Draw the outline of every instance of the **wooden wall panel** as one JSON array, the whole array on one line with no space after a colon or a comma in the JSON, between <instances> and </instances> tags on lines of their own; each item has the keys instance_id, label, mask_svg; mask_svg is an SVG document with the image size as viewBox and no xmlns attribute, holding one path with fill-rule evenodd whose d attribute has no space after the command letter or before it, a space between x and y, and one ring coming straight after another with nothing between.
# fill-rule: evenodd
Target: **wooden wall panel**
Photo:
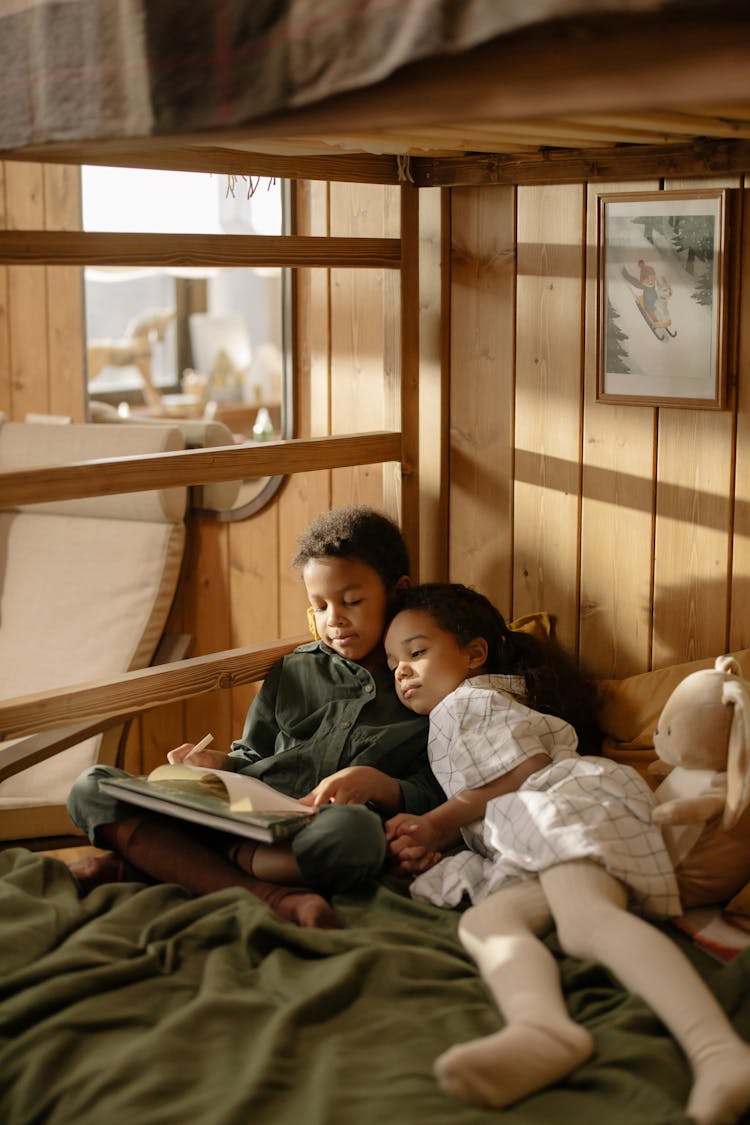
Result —
<instances>
[{"instance_id":1,"label":"wooden wall panel","mask_svg":"<svg viewBox=\"0 0 750 1125\"><path fill-rule=\"evenodd\" d=\"M197 656L230 648L232 635L228 525L194 515L190 520L191 525L182 577L185 593L185 629L193 638L192 655ZM185 707L187 740L195 742L209 732L213 733L215 747L226 749L236 733L232 725L232 709L231 690L223 690L186 700Z\"/></svg>"},{"instance_id":2,"label":"wooden wall panel","mask_svg":"<svg viewBox=\"0 0 750 1125\"><path fill-rule=\"evenodd\" d=\"M295 435L301 437L324 436L331 433L331 399L330 270L297 270L296 353L298 389L296 404ZM328 470L294 475L285 481L278 499L279 531L279 632L282 637L305 633L307 601L301 580L290 564L296 552L296 538L317 514L331 507L331 474ZM298 233L323 236L330 234L329 194L331 186L323 182L297 185Z\"/></svg>"},{"instance_id":3,"label":"wooden wall panel","mask_svg":"<svg viewBox=\"0 0 750 1125\"><path fill-rule=\"evenodd\" d=\"M516 329L517 333L515 417L514 582L513 612L515 616L543 609L555 614L558 640L568 651L576 652L578 640L578 557L580 486L583 259L583 187L569 186L518 188Z\"/></svg>"},{"instance_id":4,"label":"wooden wall panel","mask_svg":"<svg viewBox=\"0 0 750 1125\"><path fill-rule=\"evenodd\" d=\"M8 267L3 265L0 268L0 412L11 417L12 403L10 368L10 331L9 308L9 284ZM0 161L0 229L7 229L6 182L6 164Z\"/></svg>"},{"instance_id":5,"label":"wooden wall panel","mask_svg":"<svg viewBox=\"0 0 750 1125\"><path fill-rule=\"evenodd\" d=\"M494 600L506 615L512 611L513 496L512 491L513 450L514 334L516 271L515 250L515 188L489 188L453 190L451 221L450 358L450 468L449 577L475 587Z\"/></svg>"},{"instance_id":6,"label":"wooden wall panel","mask_svg":"<svg viewBox=\"0 0 750 1125\"><path fill-rule=\"evenodd\" d=\"M46 329L47 319L46 269L42 267L10 266L8 270L8 306L10 381L10 415L17 420L22 420L28 412L49 412L48 358ZM6 189L6 221L8 229L44 229L44 185L42 165L20 163L6 163L5 173Z\"/></svg>"},{"instance_id":7,"label":"wooden wall panel","mask_svg":"<svg viewBox=\"0 0 750 1125\"><path fill-rule=\"evenodd\" d=\"M384 279L382 270L332 270L331 275L331 424L333 433L352 433L384 428L384 369L385 365L384 298ZM385 232L387 194L398 190L375 185L330 184L331 234L338 236L383 237ZM383 471L380 465L338 470L333 474L332 502L334 506L353 503L381 506L383 493Z\"/></svg>"},{"instance_id":8,"label":"wooden wall panel","mask_svg":"<svg viewBox=\"0 0 750 1125\"><path fill-rule=\"evenodd\" d=\"M420 257L419 261L420 299L420 361L419 412L421 423L419 463L420 485L419 518L420 556L420 581L446 581L449 573L447 526L449 518L448 472L449 426L448 360L450 343L449 288L450 223L450 194L439 189L423 189L419 194Z\"/></svg>"},{"instance_id":9,"label":"wooden wall panel","mask_svg":"<svg viewBox=\"0 0 750 1125\"><path fill-rule=\"evenodd\" d=\"M279 556L279 507L273 503L251 518L227 525L229 560L229 647L241 647L276 639L279 635L279 599L280 573L284 565ZM232 737L237 737L241 732L248 707L257 690L257 684L232 688L229 694L231 698L231 725Z\"/></svg>"},{"instance_id":10,"label":"wooden wall panel","mask_svg":"<svg viewBox=\"0 0 750 1125\"><path fill-rule=\"evenodd\" d=\"M725 412L663 408L659 410L653 625L653 667L658 667L723 652L728 644L728 627L731 494L733 483L733 403ZM703 180L699 182L665 180L665 189L696 187L738 187L739 180Z\"/></svg>"},{"instance_id":11,"label":"wooden wall panel","mask_svg":"<svg viewBox=\"0 0 750 1125\"><path fill-rule=\"evenodd\" d=\"M594 676L621 677L639 672L650 665L651 644L653 531L655 494L653 482L656 411L650 407L596 403L597 369L597 236L599 195L626 190L658 190L658 181L626 184L600 184L589 187L587 209L585 372L580 584L580 657L582 665Z\"/></svg>"},{"instance_id":12,"label":"wooden wall panel","mask_svg":"<svg viewBox=\"0 0 750 1125\"><path fill-rule=\"evenodd\" d=\"M78 422L84 421L86 416L85 400L83 279L80 267L49 267L45 269L47 317L48 368L49 372L48 409L50 413L67 416ZM81 227L80 177L78 169L62 165L44 165L43 169L45 228L51 230L75 230Z\"/></svg>"},{"instance_id":13,"label":"wooden wall panel","mask_svg":"<svg viewBox=\"0 0 750 1125\"><path fill-rule=\"evenodd\" d=\"M730 620L728 648L734 650L750 647L750 283L741 286L741 303L738 316L736 448L734 472L734 500L732 534L732 557L730 595ZM743 262L750 263L750 178L746 177L743 191L742 254Z\"/></svg>"},{"instance_id":14,"label":"wooden wall panel","mask_svg":"<svg viewBox=\"0 0 750 1125\"><path fill-rule=\"evenodd\" d=\"M517 189L516 381L504 379L502 362L482 370L476 357L494 354L498 327L485 316L487 305L481 269L490 230L507 216L507 187L460 188L452 190L452 265L450 281L451 379L450 547L451 577L479 585L507 612L501 596L485 585L479 558L492 555L487 529L512 515L513 533L507 540L513 568L513 614L545 608L557 617L560 640L596 675L617 677L750 644L750 484L750 349L747 338L750 245L746 231L731 298L740 288L738 387L725 412L596 404L596 195L605 191L658 189L656 182ZM484 475L495 470L493 457L481 455L489 410L493 417L515 417L514 449L495 480ZM484 238L467 239L464 232L481 208ZM586 301L580 303L580 266L586 254ZM737 181L702 179L693 186L730 186ZM737 216L729 240L735 246L744 225ZM484 537L472 531L481 508ZM495 315L504 316L505 305L496 304ZM581 221L586 191L586 225Z\"/></svg>"},{"instance_id":15,"label":"wooden wall panel","mask_svg":"<svg viewBox=\"0 0 750 1125\"><path fill-rule=\"evenodd\" d=\"M85 414L82 273L79 267L0 267L0 409L16 420L22 420L28 412L51 413L83 421ZM77 229L80 225L80 181L77 167L8 162L0 166L0 227L6 229Z\"/></svg>"}]
</instances>

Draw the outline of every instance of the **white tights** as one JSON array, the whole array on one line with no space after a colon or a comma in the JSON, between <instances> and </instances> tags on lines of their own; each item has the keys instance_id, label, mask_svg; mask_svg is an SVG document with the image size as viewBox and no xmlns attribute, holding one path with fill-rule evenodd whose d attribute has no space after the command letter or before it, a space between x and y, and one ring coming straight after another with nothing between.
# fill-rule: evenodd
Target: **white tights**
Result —
<instances>
[{"instance_id":1,"label":"white tights","mask_svg":"<svg viewBox=\"0 0 750 1125\"><path fill-rule=\"evenodd\" d=\"M436 1072L445 1092L473 1103L503 1107L565 1077L593 1053L591 1035L568 1016L555 959L538 937L555 925L562 948L570 956L597 960L611 970L628 990L643 997L680 1045L692 1066L694 1082L686 1112L699 1125L732 1125L750 1105L750 1047L737 1036L715 998L677 946L657 928L628 910L626 889L597 864L580 860L551 867L537 878L511 885L464 912L458 932L466 949L472 955L507 1024L496 1034L451 1048L436 1060Z\"/></svg>"}]
</instances>

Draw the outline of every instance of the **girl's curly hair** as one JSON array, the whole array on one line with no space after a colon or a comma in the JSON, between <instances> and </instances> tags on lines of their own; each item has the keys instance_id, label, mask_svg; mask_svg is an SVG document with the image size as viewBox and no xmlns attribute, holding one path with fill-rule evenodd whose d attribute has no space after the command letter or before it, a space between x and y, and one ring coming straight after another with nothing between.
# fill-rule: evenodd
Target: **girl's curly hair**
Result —
<instances>
[{"instance_id":1,"label":"girl's curly hair","mask_svg":"<svg viewBox=\"0 0 750 1125\"><path fill-rule=\"evenodd\" d=\"M483 672L524 676L526 683L526 704L533 709L565 719L578 733L580 753L599 753L601 736L596 722L591 685L554 641L543 643L528 633L509 629L502 615L488 599L476 591L461 584L443 583L428 583L398 591L389 607L387 624L403 610L422 610L429 614L440 629L454 636L462 648L479 636L487 642L488 656Z\"/></svg>"}]
</instances>

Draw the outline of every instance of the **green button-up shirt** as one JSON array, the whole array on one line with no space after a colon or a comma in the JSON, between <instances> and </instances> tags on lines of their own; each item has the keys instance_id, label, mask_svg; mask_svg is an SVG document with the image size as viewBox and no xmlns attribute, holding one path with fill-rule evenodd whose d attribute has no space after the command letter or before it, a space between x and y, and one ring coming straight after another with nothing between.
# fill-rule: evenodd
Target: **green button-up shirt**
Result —
<instances>
[{"instance_id":1,"label":"green button-up shirt","mask_svg":"<svg viewBox=\"0 0 750 1125\"><path fill-rule=\"evenodd\" d=\"M406 709L396 696L393 674L384 665L373 673L339 656L318 640L299 647L271 669L249 710L241 738L232 743L231 766L239 772L259 777L279 790L300 798L327 776L349 765L369 765L399 780L405 812L424 813L446 799L429 766L426 751L428 720Z\"/></svg>"}]
</instances>

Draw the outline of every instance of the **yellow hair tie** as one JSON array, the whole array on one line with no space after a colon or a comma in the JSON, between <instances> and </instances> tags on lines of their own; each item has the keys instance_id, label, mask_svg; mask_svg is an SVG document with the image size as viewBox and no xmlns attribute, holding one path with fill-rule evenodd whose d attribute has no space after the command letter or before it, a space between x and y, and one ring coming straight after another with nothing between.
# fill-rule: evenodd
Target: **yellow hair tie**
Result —
<instances>
[{"instance_id":1,"label":"yellow hair tie","mask_svg":"<svg viewBox=\"0 0 750 1125\"><path fill-rule=\"evenodd\" d=\"M317 640L321 639L316 627L315 618L315 612L312 606L307 606L307 618L308 628L311 634L313 640Z\"/></svg>"}]
</instances>

